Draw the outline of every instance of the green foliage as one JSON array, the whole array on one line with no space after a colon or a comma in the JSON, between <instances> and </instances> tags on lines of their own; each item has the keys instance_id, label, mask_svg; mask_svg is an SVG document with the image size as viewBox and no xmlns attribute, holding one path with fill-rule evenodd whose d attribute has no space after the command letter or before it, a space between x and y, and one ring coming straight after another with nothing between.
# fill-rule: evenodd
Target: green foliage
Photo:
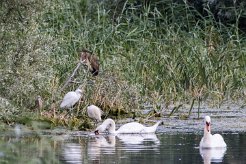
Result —
<instances>
[{"instance_id":1,"label":"green foliage","mask_svg":"<svg viewBox=\"0 0 246 164\"><path fill-rule=\"evenodd\" d=\"M84 48L93 51L100 58L100 68L99 77L95 80L88 74L80 70L75 80L84 84L86 100L80 105L79 110L85 109L86 105L94 103L106 108L126 109L128 110L139 109L142 104L146 102L157 105L166 101L181 99L192 99L198 97L212 97L219 94L222 98L227 95L231 96L240 95L240 89L245 88L245 80L246 50L244 34L240 33L236 23L228 27L215 21L212 14L204 18L187 4L174 3L169 0L138 5L136 1L116 1L108 0L103 2L83 0L72 0L40 1L35 0L17 1L11 1L3 0L1 4L1 27L0 40L2 49L0 59L0 96L9 100L22 109L31 107L36 96L41 95L45 101L45 109L50 109L51 100L59 101L64 94L58 91L79 61L79 52ZM65 91L73 90L79 86L75 83L68 87ZM156 97L150 97L156 91L163 101ZM87 85L92 80L92 87Z\"/></svg>"},{"instance_id":2,"label":"green foliage","mask_svg":"<svg viewBox=\"0 0 246 164\"><path fill-rule=\"evenodd\" d=\"M52 58L50 57L53 49L53 38L39 29L40 24L39 19L42 6L42 1L6 1L1 1L1 29L2 31L0 37L2 50L1 48L0 78L1 86L0 85L1 96L11 100L20 107L29 107L37 95L41 95L44 97L49 97L50 89L50 81L55 74L55 70L53 68L54 62Z\"/></svg>"}]
</instances>

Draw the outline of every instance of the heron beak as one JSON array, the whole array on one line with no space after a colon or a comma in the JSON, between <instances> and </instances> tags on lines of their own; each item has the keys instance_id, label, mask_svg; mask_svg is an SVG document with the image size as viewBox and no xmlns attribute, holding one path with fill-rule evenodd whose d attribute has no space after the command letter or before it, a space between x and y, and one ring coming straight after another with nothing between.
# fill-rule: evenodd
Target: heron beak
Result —
<instances>
[{"instance_id":1,"label":"heron beak","mask_svg":"<svg viewBox=\"0 0 246 164\"><path fill-rule=\"evenodd\" d=\"M99 131L97 130L93 133L95 133L95 135L99 135Z\"/></svg>"}]
</instances>

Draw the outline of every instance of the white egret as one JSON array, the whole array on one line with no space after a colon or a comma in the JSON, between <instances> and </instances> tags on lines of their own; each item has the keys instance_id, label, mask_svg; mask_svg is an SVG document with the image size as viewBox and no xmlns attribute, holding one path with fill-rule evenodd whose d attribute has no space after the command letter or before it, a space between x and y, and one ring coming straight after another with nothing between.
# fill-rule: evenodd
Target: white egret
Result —
<instances>
[{"instance_id":1,"label":"white egret","mask_svg":"<svg viewBox=\"0 0 246 164\"><path fill-rule=\"evenodd\" d=\"M76 89L78 90L68 92L64 97L60 105L60 108L64 108L71 109L80 99L82 95L82 90L80 89Z\"/></svg>"},{"instance_id":2,"label":"white egret","mask_svg":"<svg viewBox=\"0 0 246 164\"><path fill-rule=\"evenodd\" d=\"M225 147L227 146L225 142L224 141L223 137L219 134L216 134L212 135L211 132L211 120L209 116L205 116L205 120L204 135L200 142L200 148L218 148Z\"/></svg>"},{"instance_id":3,"label":"white egret","mask_svg":"<svg viewBox=\"0 0 246 164\"><path fill-rule=\"evenodd\" d=\"M87 113L89 117L93 119L97 122L101 121L102 110L98 107L94 105L91 105L87 107Z\"/></svg>"}]
</instances>

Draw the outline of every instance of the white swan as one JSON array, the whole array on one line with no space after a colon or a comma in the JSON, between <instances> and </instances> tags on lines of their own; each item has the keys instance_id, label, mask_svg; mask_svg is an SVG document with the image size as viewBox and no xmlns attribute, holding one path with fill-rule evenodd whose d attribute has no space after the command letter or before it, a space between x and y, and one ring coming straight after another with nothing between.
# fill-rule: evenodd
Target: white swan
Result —
<instances>
[{"instance_id":1,"label":"white swan","mask_svg":"<svg viewBox=\"0 0 246 164\"><path fill-rule=\"evenodd\" d=\"M102 121L101 120L102 110L98 107L94 105L91 105L87 107L87 113L89 117L95 120L96 120L96 122Z\"/></svg>"},{"instance_id":2,"label":"white swan","mask_svg":"<svg viewBox=\"0 0 246 164\"><path fill-rule=\"evenodd\" d=\"M102 124L96 128L95 133L96 134L102 133L103 132L107 130L110 134L128 133L155 133L156 130L158 126L161 122L162 121L159 121L154 125L150 127L146 127L143 125L139 123L135 122L128 123L123 125L116 131L115 128L115 123L113 119L107 118Z\"/></svg>"},{"instance_id":3,"label":"white swan","mask_svg":"<svg viewBox=\"0 0 246 164\"><path fill-rule=\"evenodd\" d=\"M62 103L60 104L60 108L70 108L74 106L72 105L75 105L80 99L82 95L82 90L80 89L76 89L78 90L68 92L64 97Z\"/></svg>"},{"instance_id":4,"label":"white swan","mask_svg":"<svg viewBox=\"0 0 246 164\"><path fill-rule=\"evenodd\" d=\"M218 148L225 147L227 146L225 142L224 141L223 137L219 134L216 134L212 135L211 132L211 120L209 116L205 116L205 120L204 135L200 142L200 148Z\"/></svg>"}]
</instances>

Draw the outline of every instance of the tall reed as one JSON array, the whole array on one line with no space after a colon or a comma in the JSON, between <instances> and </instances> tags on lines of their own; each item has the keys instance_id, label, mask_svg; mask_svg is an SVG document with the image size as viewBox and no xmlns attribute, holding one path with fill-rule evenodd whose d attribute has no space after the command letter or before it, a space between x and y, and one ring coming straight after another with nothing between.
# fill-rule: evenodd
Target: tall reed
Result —
<instances>
[{"instance_id":1,"label":"tall reed","mask_svg":"<svg viewBox=\"0 0 246 164\"><path fill-rule=\"evenodd\" d=\"M86 98L79 108L84 109L89 103L96 103L103 107L132 109L142 109L141 105L145 103L158 104L171 101L200 99L215 98L222 100L229 96L237 98L242 95L241 90L245 88L245 67L246 63L245 54L245 39L244 34L240 32L236 24L227 26L217 21L207 7L208 15L204 17L194 9L187 4L174 3L170 0L162 1L154 1L148 4L131 1L106 1L102 2L82 0L59 0L55 1L46 1L42 4L33 2L25 4L21 2L16 3L16 10L13 15L20 13L20 20L15 20L15 17L6 18L11 8L6 0L1 5L8 8L1 13L5 22L3 28L4 34L1 35L3 47L2 53L7 57L1 56L1 81L3 85L0 86L1 96L7 98L23 108L30 108L34 97L38 94L44 97L46 102L46 109L50 108L52 100L59 102L66 91L74 90L80 84L72 83L62 94L58 91L79 61L79 52L84 48L94 52L100 59L100 67L99 77L95 79L81 69L75 80L81 84L85 84ZM28 9L22 10L21 6L28 6ZM239 15L243 12L235 12ZM150 95L159 95L157 97Z\"/></svg>"}]
</instances>

